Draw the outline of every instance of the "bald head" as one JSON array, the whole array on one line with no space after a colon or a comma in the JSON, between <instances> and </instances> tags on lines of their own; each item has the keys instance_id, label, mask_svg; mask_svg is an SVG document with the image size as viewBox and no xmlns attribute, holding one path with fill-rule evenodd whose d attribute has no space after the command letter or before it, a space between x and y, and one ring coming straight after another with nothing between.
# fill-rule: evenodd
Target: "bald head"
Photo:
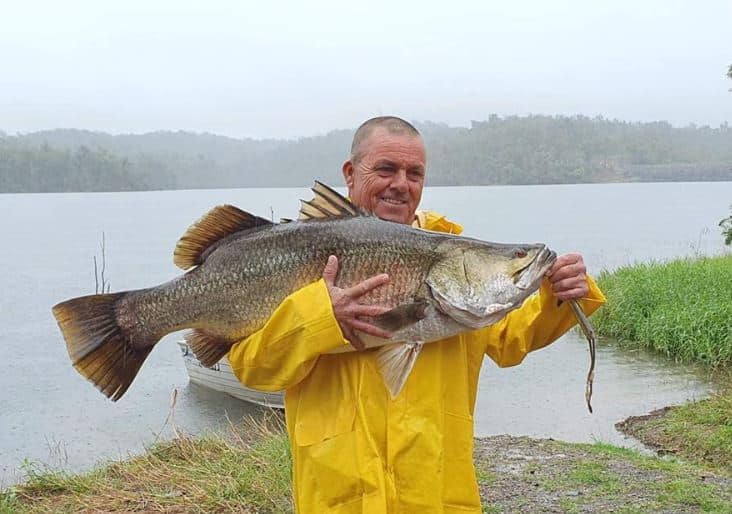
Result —
<instances>
[{"instance_id":1,"label":"bald head","mask_svg":"<svg viewBox=\"0 0 732 514\"><path fill-rule=\"evenodd\" d=\"M396 117L378 117L367 121L358 128L354 136L350 157L343 165L342 170L351 201L362 209L375 215L382 219L399 223L410 224L414 221L416 209L419 203L424 183L426 168L426 154L422 139L418 131L408 122Z\"/></svg>"},{"instance_id":2,"label":"bald head","mask_svg":"<svg viewBox=\"0 0 732 514\"><path fill-rule=\"evenodd\" d=\"M350 160L354 162L358 162L362 156L362 152L363 144L376 129L381 129L390 134L397 135L406 135L421 138L419 131L410 123L400 118L392 116L381 116L372 118L366 121L359 126L354 135L351 148Z\"/></svg>"}]
</instances>

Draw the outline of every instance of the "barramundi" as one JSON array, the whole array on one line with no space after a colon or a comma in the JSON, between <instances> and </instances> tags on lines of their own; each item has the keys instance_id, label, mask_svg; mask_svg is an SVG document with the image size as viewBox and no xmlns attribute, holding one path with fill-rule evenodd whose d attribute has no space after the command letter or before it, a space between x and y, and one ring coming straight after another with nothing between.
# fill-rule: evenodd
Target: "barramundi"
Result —
<instances>
[{"instance_id":1,"label":"barramundi","mask_svg":"<svg viewBox=\"0 0 732 514\"><path fill-rule=\"evenodd\" d=\"M173 262L187 272L156 287L108 294L96 294L67 300L52 307L75 369L114 402L125 394L150 351L164 335L184 329L192 329L185 337L202 364L213 367L229 350L231 346L261 328L281 302L293 292L320 279L329 256L336 255L340 266L335 285L346 288L377 274L387 273L390 281L361 297L362 303L382 305L391 310L367 320L392 333L390 340L361 334L366 347L378 347L378 365L392 397L399 393L419 354L422 345L497 322L535 292L557 256L543 244L500 244L454 235L423 230L383 220L361 210L337 192L318 182L312 200L302 202L299 220L275 223L229 205L217 206L192 225L177 243ZM349 345L344 345L336 351L356 351Z\"/></svg>"}]
</instances>

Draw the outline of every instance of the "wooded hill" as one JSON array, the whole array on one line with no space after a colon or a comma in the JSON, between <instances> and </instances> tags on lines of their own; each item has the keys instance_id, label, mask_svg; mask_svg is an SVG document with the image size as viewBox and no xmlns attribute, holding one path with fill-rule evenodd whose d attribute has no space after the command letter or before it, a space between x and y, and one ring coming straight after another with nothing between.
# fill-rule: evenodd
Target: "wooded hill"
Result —
<instances>
[{"instance_id":1,"label":"wooded hill","mask_svg":"<svg viewBox=\"0 0 732 514\"><path fill-rule=\"evenodd\" d=\"M632 123L601 118L548 116L500 117L493 115L486 121L473 121L470 129L429 122L416 124L425 138L428 154L428 185L468 185L580 183L649 181L732 181L732 131L726 123L718 128L690 126L677 129L666 122ZM60 129L13 136L0 132L0 192L111 191L163 189L310 186L315 178L333 184L342 184L340 169L350 148L353 130L335 130L325 135L291 140L254 140L185 132L157 132L139 135L116 135L72 129Z\"/></svg>"}]
</instances>

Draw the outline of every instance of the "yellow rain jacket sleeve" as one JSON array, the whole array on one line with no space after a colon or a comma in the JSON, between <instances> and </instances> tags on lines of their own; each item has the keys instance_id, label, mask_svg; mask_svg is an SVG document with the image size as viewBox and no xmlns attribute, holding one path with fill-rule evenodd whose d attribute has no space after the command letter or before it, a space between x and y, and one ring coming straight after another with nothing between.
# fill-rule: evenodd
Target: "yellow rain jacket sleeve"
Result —
<instances>
[{"instance_id":1,"label":"yellow rain jacket sleeve","mask_svg":"<svg viewBox=\"0 0 732 514\"><path fill-rule=\"evenodd\" d=\"M350 344L343 337L340 329L333 315L329 293L323 279L295 292L285 299L275 311L263 328L233 346L228 355L233 371L241 382L253 388L265 391L278 391L286 389L304 378L315 364L319 355L334 349L339 346Z\"/></svg>"},{"instance_id":2,"label":"yellow rain jacket sleeve","mask_svg":"<svg viewBox=\"0 0 732 514\"><path fill-rule=\"evenodd\" d=\"M558 306L546 280L538 293L495 325L425 345L402 391L396 399L391 399L377 368L375 351L323 354L346 343L333 315L326 285L321 280L290 295L261 330L234 345L228 356L234 371L244 385L270 391L285 388L285 412L293 459L293 498L298 514L345 513L442 513L461 514L482 512L473 462L473 418L480 368L486 354L500 366L517 365L530 352L548 345L575 323L569 305ZM419 213L415 225L433 230L460 234L463 227L429 211ZM605 301L593 280L588 278L590 293L580 302L588 315Z\"/></svg>"}]
</instances>

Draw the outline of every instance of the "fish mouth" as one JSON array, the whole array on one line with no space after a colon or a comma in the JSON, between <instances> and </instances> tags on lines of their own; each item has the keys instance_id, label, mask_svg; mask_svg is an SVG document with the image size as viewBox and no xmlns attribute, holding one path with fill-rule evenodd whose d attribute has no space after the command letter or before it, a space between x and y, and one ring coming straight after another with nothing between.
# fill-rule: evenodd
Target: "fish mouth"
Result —
<instances>
[{"instance_id":1,"label":"fish mouth","mask_svg":"<svg viewBox=\"0 0 732 514\"><path fill-rule=\"evenodd\" d=\"M542 244L542 249L537 253L533 260L514 274L514 284L520 289L529 289L538 284L554 263L557 257L556 253Z\"/></svg>"}]
</instances>

